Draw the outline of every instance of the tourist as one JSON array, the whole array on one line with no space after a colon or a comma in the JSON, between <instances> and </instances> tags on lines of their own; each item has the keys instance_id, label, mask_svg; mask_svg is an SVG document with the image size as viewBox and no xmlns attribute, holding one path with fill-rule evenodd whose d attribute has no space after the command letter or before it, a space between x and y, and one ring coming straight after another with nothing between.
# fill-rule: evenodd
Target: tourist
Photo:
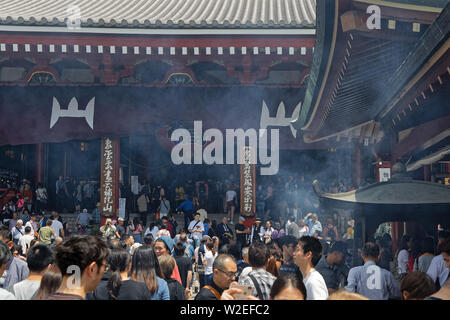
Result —
<instances>
[{"instance_id":1,"label":"tourist","mask_svg":"<svg viewBox=\"0 0 450 320\"><path fill-rule=\"evenodd\" d=\"M307 290L307 300L326 300L328 297L328 290L325 282L322 276L315 268L315 267L320 260L322 251L322 246L317 238L310 236L304 236L299 239L293 256L295 264L299 267L303 277L303 281Z\"/></svg>"},{"instance_id":2,"label":"tourist","mask_svg":"<svg viewBox=\"0 0 450 320\"><path fill-rule=\"evenodd\" d=\"M281 275L275 280L272 286L270 293L270 300L306 300L307 296L307 291L305 286L301 278L296 275L291 273L286 273L288 274Z\"/></svg>"},{"instance_id":3,"label":"tourist","mask_svg":"<svg viewBox=\"0 0 450 320\"><path fill-rule=\"evenodd\" d=\"M323 238L330 241L338 241L339 239L339 234L336 226L334 225L333 224L333 219L329 218L327 220L327 224L324 229L323 232Z\"/></svg>"},{"instance_id":4,"label":"tourist","mask_svg":"<svg viewBox=\"0 0 450 320\"><path fill-rule=\"evenodd\" d=\"M318 237L320 236L323 230L320 222L318 219L318 215L315 213L308 213L305 217L305 221L308 226L309 231L309 235L317 238Z\"/></svg>"},{"instance_id":5,"label":"tourist","mask_svg":"<svg viewBox=\"0 0 450 320\"><path fill-rule=\"evenodd\" d=\"M213 281L211 285L204 286L196 296L194 300L220 300L222 295L223 291L229 288L231 283L235 280L237 272L237 267L236 263L234 259L231 255L223 254L219 254L215 260L213 266Z\"/></svg>"},{"instance_id":6,"label":"tourist","mask_svg":"<svg viewBox=\"0 0 450 320\"><path fill-rule=\"evenodd\" d=\"M31 241L35 239L34 235L31 232L31 228L32 227L29 226L25 227L25 234L19 239L18 244L20 247L21 245L23 255L26 256L27 252L30 247L30 245Z\"/></svg>"},{"instance_id":7,"label":"tourist","mask_svg":"<svg viewBox=\"0 0 450 320\"><path fill-rule=\"evenodd\" d=\"M102 236L105 241L115 239L120 239L120 235L118 233L116 228L112 223L112 222L111 218L107 218L105 221L105 225L101 227L100 226L100 231L102 235Z\"/></svg>"},{"instance_id":8,"label":"tourist","mask_svg":"<svg viewBox=\"0 0 450 320\"><path fill-rule=\"evenodd\" d=\"M303 219L300 219L299 222L299 238L304 237L302 236L307 236L311 233L309 231L309 227L308 227Z\"/></svg>"},{"instance_id":9,"label":"tourist","mask_svg":"<svg viewBox=\"0 0 450 320\"><path fill-rule=\"evenodd\" d=\"M54 261L53 252L49 247L45 245L39 244L29 249L27 256L27 263L29 271L28 277L24 280L15 284L11 288L11 292L13 293L17 300L32 300L36 294L40 286L41 280L44 274L49 268Z\"/></svg>"},{"instance_id":10,"label":"tourist","mask_svg":"<svg viewBox=\"0 0 450 320\"><path fill-rule=\"evenodd\" d=\"M93 291L98 285L104 273L109 253L105 243L99 237L90 236L76 235L56 247L55 261L63 277L61 285L57 292L47 297L46 300L85 300L87 293ZM77 267L80 275L79 286L73 286L71 277Z\"/></svg>"},{"instance_id":11,"label":"tourist","mask_svg":"<svg viewBox=\"0 0 450 320\"><path fill-rule=\"evenodd\" d=\"M55 265L52 265L44 274L41 279L39 288L33 300L46 300L48 296L54 294L60 288L62 281L62 276L60 272Z\"/></svg>"},{"instance_id":12,"label":"tourist","mask_svg":"<svg viewBox=\"0 0 450 320\"><path fill-rule=\"evenodd\" d=\"M217 235L220 241L221 245L230 244L230 240L233 239L233 232L228 224L228 219L227 217L223 217L222 221L217 227Z\"/></svg>"},{"instance_id":13,"label":"tourist","mask_svg":"<svg viewBox=\"0 0 450 320\"><path fill-rule=\"evenodd\" d=\"M274 276L265 269L267 262L270 257L270 252L266 245L256 242L249 247L249 262L253 270L243 277L241 276L239 280L239 285L245 285L253 287L253 296L257 297L261 300L268 300L270 292L272 285L276 279Z\"/></svg>"},{"instance_id":14,"label":"tourist","mask_svg":"<svg viewBox=\"0 0 450 320\"><path fill-rule=\"evenodd\" d=\"M0 241L0 275L4 275L3 274L7 268L7 265L10 260L12 256L12 255L9 248L4 241ZM10 292L6 289L0 288L0 300L16 300L15 296Z\"/></svg>"},{"instance_id":15,"label":"tourist","mask_svg":"<svg viewBox=\"0 0 450 320\"><path fill-rule=\"evenodd\" d=\"M208 240L205 244L205 254L201 256L200 256L202 260L202 264L204 265L204 284L206 285L210 285L212 284L213 272L213 265L214 261L218 255L217 251L214 247L214 243L212 240Z\"/></svg>"},{"instance_id":16,"label":"tourist","mask_svg":"<svg viewBox=\"0 0 450 320\"><path fill-rule=\"evenodd\" d=\"M132 267L131 256L124 248L111 248L108 260L108 266L112 273L107 282L100 283L93 293L93 300L151 300L151 294L145 283L140 282L133 280L131 280L129 274Z\"/></svg>"},{"instance_id":17,"label":"tourist","mask_svg":"<svg viewBox=\"0 0 450 320\"><path fill-rule=\"evenodd\" d=\"M194 215L194 220L190 222L189 227L188 225L188 230L191 236L191 238L194 242L194 247L198 247L200 244L204 230L203 222L200 219L200 213L196 212Z\"/></svg>"},{"instance_id":18,"label":"tourist","mask_svg":"<svg viewBox=\"0 0 450 320\"><path fill-rule=\"evenodd\" d=\"M145 284L150 292L151 296L151 300L170 300L170 295L167 283L163 278L164 277L161 271L157 256L152 248L146 247L139 247L135 252L132 258L132 267L130 271L131 279Z\"/></svg>"},{"instance_id":19,"label":"tourist","mask_svg":"<svg viewBox=\"0 0 450 320\"><path fill-rule=\"evenodd\" d=\"M350 269L345 290L358 293L372 300L378 300L399 299L401 295L400 291L400 287L393 274L377 265L380 253L378 245L372 242L368 242L363 247L361 255L364 265Z\"/></svg>"},{"instance_id":20,"label":"tourist","mask_svg":"<svg viewBox=\"0 0 450 320\"><path fill-rule=\"evenodd\" d=\"M400 288L403 300L422 300L436 292L436 288L434 283L432 279L425 273L421 271L413 271L404 277L401 284Z\"/></svg>"},{"instance_id":21,"label":"tourist","mask_svg":"<svg viewBox=\"0 0 450 320\"><path fill-rule=\"evenodd\" d=\"M342 281L340 279L347 279L348 273L349 271L344 262L345 255L347 250L345 243L337 241L339 242L333 242L329 248L327 255L323 255L318 263L315 268L323 277L327 286L329 294L331 294L340 289L340 285Z\"/></svg>"},{"instance_id":22,"label":"tourist","mask_svg":"<svg viewBox=\"0 0 450 320\"><path fill-rule=\"evenodd\" d=\"M434 257L434 251L435 253L434 246L434 239L431 237L427 237L422 240L422 254L416 259L415 260L414 264L413 271L421 271L426 273Z\"/></svg>"},{"instance_id":23,"label":"tourist","mask_svg":"<svg viewBox=\"0 0 450 320\"><path fill-rule=\"evenodd\" d=\"M300 279L304 279L299 268L294 262L293 255L296 248L297 242L297 238L288 235L281 238L279 240L282 250L283 259L280 268L279 272L280 276L288 274L293 274L297 275Z\"/></svg>"},{"instance_id":24,"label":"tourist","mask_svg":"<svg viewBox=\"0 0 450 320\"><path fill-rule=\"evenodd\" d=\"M403 235L400 240L400 244L398 253L397 254L398 276L400 281L408 274L409 270L409 252L411 241L410 237L407 235Z\"/></svg>"},{"instance_id":25,"label":"tourist","mask_svg":"<svg viewBox=\"0 0 450 320\"><path fill-rule=\"evenodd\" d=\"M296 222L295 217L292 215L288 217L288 220L286 224L286 235L295 237L296 239L300 238L300 229Z\"/></svg>"},{"instance_id":26,"label":"tourist","mask_svg":"<svg viewBox=\"0 0 450 320\"><path fill-rule=\"evenodd\" d=\"M176 265L178 266L179 271L182 285L185 289L185 296L190 291L193 273L192 270L192 262L191 258L187 257L185 253L186 253L186 248L184 244L179 242L175 245L174 249Z\"/></svg>"},{"instance_id":27,"label":"tourist","mask_svg":"<svg viewBox=\"0 0 450 320\"><path fill-rule=\"evenodd\" d=\"M17 225L13 228L11 232L12 234L12 239L15 244L19 244L18 243L21 237L25 235L25 227L23 226L23 222L20 218L17 222Z\"/></svg>"},{"instance_id":28,"label":"tourist","mask_svg":"<svg viewBox=\"0 0 450 320\"><path fill-rule=\"evenodd\" d=\"M230 219L230 224L234 224L233 220L234 218L234 214L236 203L237 196L236 192L232 187L230 184L227 189L226 195L225 198L227 209L227 213L229 221Z\"/></svg>"},{"instance_id":29,"label":"tourist","mask_svg":"<svg viewBox=\"0 0 450 320\"><path fill-rule=\"evenodd\" d=\"M245 218L241 216L238 223L235 227L236 237L236 243L239 250L240 250L248 245L248 241L247 239L250 233L250 228L246 227L245 228L244 221L245 223Z\"/></svg>"},{"instance_id":30,"label":"tourist","mask_svg":"<svg viewBox=\"0 0 450 320\"><path fill-rule=\"evenodd\" d=\"M185 288L177 281L171 278L171 274L172 274L175 267L176 263L175 259L171 256L167 255L162 255L158 257L158 259L160 265L161 271L168 286L170 298L170 300L185 300Z\"/></svg>"},{"instance_id":31,"label":"tourist","mask_svg":"<svg viewBox=\"0 0 450 320\"><path fill-rule=\"evenodd\" d=\"M184 216L184 228L187 229L191 221L192 219L193 221L194 206L192 202L192 201L189 200L189 198L188 194L185 194L185 201L182 202L176 209L177 211L181 210L183 212Z\"/></svg>"},{"instance_id":32,"label":"tourist","mask_svg":"<svg viewBox=\"0 0 450 320\"><path fill-rule=\"evenodd\" d=\"M447 232L440 232L438 240L438 244L437 247L439 255L438 255L433 258L427 271L427 273L432 279L435 283L438 290L442 286L449 277L450 273L450 269L446 264L444 260L444 255L443 251L447 245L446 245L450 240L450 234Z\"/></svg>"}]
</instances>

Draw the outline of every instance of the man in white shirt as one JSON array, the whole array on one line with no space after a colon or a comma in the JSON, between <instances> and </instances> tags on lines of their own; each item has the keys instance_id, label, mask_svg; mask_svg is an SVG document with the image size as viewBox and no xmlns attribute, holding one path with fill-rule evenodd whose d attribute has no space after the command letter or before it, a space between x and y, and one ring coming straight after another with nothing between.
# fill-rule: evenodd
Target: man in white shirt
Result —
<instances>
[{"instance_id":1,"label":"man in white shirt","mask_svg":"<svg viewBox=\"0 0 450 320\"><path fill-rule=\"evenodd\" d=\"M202 221L200 219L200 213L196 212L194 215L194 220L189 223L188 230L191 235L191 237L194 241L194 247L198 247L200 244L204 230L204 226Z\"/></svg>"},{"instance_id":2,"label":"man in white shirt","mask_svg":"<svg viewBox=\"0 0 450 320\"><path fill-rule=\"evenodd\" d=\"M37 223L36 218L38 217L34 214L33 213L30 217L31 220L26 223L25 226L26 227L30 227L31 229L31 234L34 236L38 229L37 227Z\"/></svg>"},{"instance_id":3,"label":"man in white shirt","mask_svg":"<svg viewBox=\"0 0 450 320\"><path fill-rule=\"evenodd\" d=\"M15 284L9 289L14 295L17 300L32 300L35 296L40 286L41 280L44 274L50 266L54 261L53 253L49 246L45 245L34 245L29 251L27 258L27 264L30 272L26 279Z\"/></svg>"},{"instance_id":4,"label":"man in white shirt","mask_svg":"<svg viewBox=\"0 0 450 320\"><path fill-rule=\"evenodd\" d=\"M26 255L27 251L30 247L30 244L33 239L34 241L34 234L31 234L31 230L30 226L26 226L28 227L25 227L25 235L20 238L18 243L22 248L22 254L25 255Z\"/></svg>"},{"instance_id":5,"label":"man in white shirt","mask_svg":"<svg viewBox=\"0 0 450 320\"><path fill-rule=\"evenodd\" d=\"M17 222L17 225L11 230L12 236L14 243L18 244L19 240L25 233L25 228L23 225L23 220L19 219Z\"/></svg>"},{"instance_id":6,"label":"man in white shirt","mask_svg":"<svg viewBox=\"0 0 450 320\"><path fill-rule=\"evenodd\" d=\"M328 296L328 290L325 282L321 274L317 271L314 268L320 260L322 253L322 246L317 238L309 236L304 236L299 239L295 252L294 250L294 262L300 269L307 292L307 300L327 300Z\"/></svg>"}]
</instances>

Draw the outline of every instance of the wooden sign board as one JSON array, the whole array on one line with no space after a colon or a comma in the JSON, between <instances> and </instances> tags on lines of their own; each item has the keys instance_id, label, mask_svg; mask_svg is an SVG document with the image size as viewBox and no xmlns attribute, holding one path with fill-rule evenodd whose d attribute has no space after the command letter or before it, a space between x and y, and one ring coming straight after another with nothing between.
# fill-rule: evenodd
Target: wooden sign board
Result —
<instances>
[{"instance_id":1,"label":"wooden sign board","mask_svg":"<svg viewBox=\"0 0 450 320\"><path fill-rule=\"evenodd\" d=\"M253 216L256 212L256 164L251 164L251 151L249 147L245 147L243 154L243 162L240 166L240 211L243 216Z\"/></svg>"}]
</instances>

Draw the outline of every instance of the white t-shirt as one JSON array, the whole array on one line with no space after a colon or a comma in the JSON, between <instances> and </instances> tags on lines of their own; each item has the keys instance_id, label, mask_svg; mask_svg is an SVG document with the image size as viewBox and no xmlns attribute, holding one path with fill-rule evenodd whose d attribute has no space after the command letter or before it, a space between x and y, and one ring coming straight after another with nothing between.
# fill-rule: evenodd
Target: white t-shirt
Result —
<instances>
[{"instance_id":1,"label":"white t-shirt","mask_svg":"<svg viewBox=\"0 0 450 320\"><path fill-rule=\"evenodd\" d=\"M20 282L13 285L13 293L16 299L19 300L31 300L31 298L35 295L38 290L40 286L40 281L34 280L24 280Z\"/></svg>"},{"instance_id":2,"label":"white t-shirt","mask_svg":"<svg viewBox=\"0 0 450 320\"><path fill-rule=\"evenodd\" d=\"M34 235L37 230L36 231L35 225L36 227L36 222L34 223L31 222L33 221L28 221L25 225L25 227L29 226L31 229L31 234Z\"/></svg>"},{"instance_id":3,"label":"white t-shirt","mask_svg":"<svg viewBox=\"0 0 450 320\"><path fill-rule=\"evenodd\" d=\"M328 300L328 290L325 282L322 276L319 272L314 269L312 269L307 276L303 280L305 286L307 291L307 300Z\"/></svg>"},{"instance_id":4,"label":"white t-shirt","mask_svg":"<svg viewBox=\"0 0 450 320\"><path fill-rule=\"evenodd\" d=\"M204 231L204 227L203 222L202 223L199 219L198 221L192 220L194 221L191 221L188 227L188 230L193 230L200 231L202 232L197 232L191 233L192 240L193 239L197 239L201 240L203 235L202 235ZM194 226L195 224L195 228L194 230Z\"/></svg>"},{"instance_id":5,"label":"white t-shirt","mask_svg":"<svg viewBox=\"0 0 450 320\"><path fill-rule=\"evenodd\" d=\"M15 296L11 293L5 289L0 288L0 300L16 300Z\"/></svg>"},{"instance_id":6,"label":"white t-shirt","mask_svg":"<svg viewBox=\"0 0 450 320\"><path fill-rule=\"evenodd\" d=\"M229 201L233 201L234 199L237 195L235 191L234 190L230 190L226 192L227 203Z\"/></svg>"},{"instance_id":7,"label":"white t-shirt","mask_svg":"<svg viewBox=\"0 0 450 320\"><path fill-rule=\"evenodd\" d=\"M30 244L34 237L32 234L26 234L19 239L18 243L22 248L22 253L25 255L27 251L30 247Z\"/></svg>"},{"instance_id":8,"label":"white t-shirt","mask_svg":"<svg viewBox=\"0 0 450 320\"><path fill-rule=\"evenodd\" d=\"M207 275L208 274L212 274L213 272L213 264L216 257L218 256L217 251L215 255L214 256L211 250L206 249L206 252L204 257L206 261L205 269L204 273Z\"/></svg>"},{"instance_id":9,"label":"white t-shirt","mask_svg":"<svg viewBox=\"0 0 450 320\"><path fill-rule=\"evenodd\" d=\"M52 224L51 226L54 231L56 235L56 237L59 237L60 235L60 229L63 229L63 224L59 221L55 219L53 221L52 219ZM53 236L52 237L53 239Z\"/></svg>"},{"instance_id":10,"label":"white t-shirt","mask_svg":"<svg viewBox=\"0 0 450 320\"><path fill-rule=\"evenodd\" d=\"M409 254L407 250L403 249L399 252L398 257L398 270L399 274L406 273L410 272L409 271Z\"/></svg>"},{"instance_id":11,"label":"white t-shirt","mask_svg":"<svg viewBox=\"0 0 450 320\"><path fill-rule=\"evenodd\" d=\"M243 279L245 277L253 270L251 266L244 268L241 273L239 277L239 280Z\"/></svg>"}]
</instances>

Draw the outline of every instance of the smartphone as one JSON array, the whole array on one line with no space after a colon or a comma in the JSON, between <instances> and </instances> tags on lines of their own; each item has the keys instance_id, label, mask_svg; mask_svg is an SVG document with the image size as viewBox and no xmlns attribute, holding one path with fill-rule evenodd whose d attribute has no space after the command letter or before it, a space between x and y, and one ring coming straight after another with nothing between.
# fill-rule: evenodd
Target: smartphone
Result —
<instances>
[{"instance_id":1,"label":"smartphone","mask_svg":"<svg viewBox=\"0 0 450 320\"><path fill-rule=\"evenodd\" d=\"M237 288L242 290L244 292L241 294L235 294L234 297L238 300L245 300L247 296L252 295L253 295L253 287L251 286L237 285L232 288Z\"/></svg>"}]
</instances>

